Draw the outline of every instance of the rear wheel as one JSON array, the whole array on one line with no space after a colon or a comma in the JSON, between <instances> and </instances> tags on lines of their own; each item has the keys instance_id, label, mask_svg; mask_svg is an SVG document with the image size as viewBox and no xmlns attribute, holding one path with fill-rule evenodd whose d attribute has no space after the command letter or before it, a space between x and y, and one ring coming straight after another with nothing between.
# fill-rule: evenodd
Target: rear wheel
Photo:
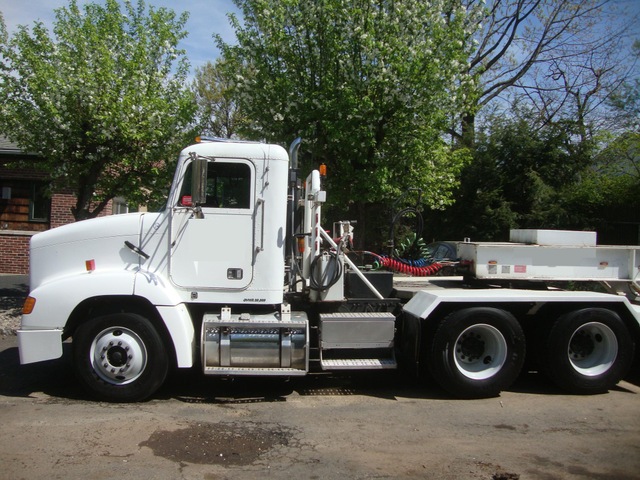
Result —
<instances>
[{"instance_id":1,"label":"rear wheel","mask_svg":"<svg viewBox=\"0 0 640 480\"><path fill-rule=\"evenodd\" d=\"M429 353L429 366L431 374L442 387L457 397L474 398L496 396L516 379L522 367L525 355L525 341L522 329L517 320L510 313L500 309L485 307L477 307L456 311L444 318L436 330Z\"/></svg>"},{"instance_id":2,"label":"rear wheel","mask_svg":"<svg viewBox=\"0 0 640 480\"><path fill-rule=\"evenodd\" d=\"M542 364L547 375L560 387L572 393L589 394L605 392L616 385L623 377L630 367L634 352L634 344L628 330L618 315L612 311L600 308L588 308L568 313L559 318L552 327L544 344Z\"/></svg>"},{"instance_id":3,"label":"rear wheel","mask_svg":"<svg viewBox=\"0 0 640 480\"><path fill-rule=\"evenodd\" d=\"M74 364L78 378L89 391L104 400L120 402L131 402L143 400L153 394L163 383L167 375L169 363L164 345L159 335L149 320L137 314L115 314L96 318L80 326L75 333L73 340L74 350Z\"/></svg>"}]
</instances>

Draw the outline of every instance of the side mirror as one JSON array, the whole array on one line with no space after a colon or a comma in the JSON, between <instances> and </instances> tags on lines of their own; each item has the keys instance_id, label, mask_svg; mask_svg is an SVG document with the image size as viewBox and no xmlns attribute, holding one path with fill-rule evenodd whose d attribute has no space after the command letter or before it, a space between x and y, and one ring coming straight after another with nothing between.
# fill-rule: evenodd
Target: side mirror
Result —
<instances>
[{"instance_id":1,"label":"side mirror","mask_svg":"<svg viewBox=\"0 0 640 480\"><path fill-rule=\"evenodd\" d=\"M207 159L195 157L192 163L192 183L191 187L192 205L195 206L206 203L207 171L208 167L208 163Z\"/></svg>"}]
</instances>

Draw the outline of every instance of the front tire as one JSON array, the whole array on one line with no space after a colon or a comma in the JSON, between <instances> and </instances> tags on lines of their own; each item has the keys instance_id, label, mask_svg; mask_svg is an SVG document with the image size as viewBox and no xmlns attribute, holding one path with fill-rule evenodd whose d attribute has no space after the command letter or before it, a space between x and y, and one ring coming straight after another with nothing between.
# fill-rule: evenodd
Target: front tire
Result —
<instances>
[{"instance_id":1,"label":"front tire","mask_svg":"<svg viewBox=\"0 0 640 480\"><path fill-rule=\"evenodd\" d=\"M631 365L635 347L630 333L619 316L613 311L601 308L586 308L563 315L554 323L544 344L542 363L543 369L555 384L567 391L578 394L592 394L605 392L612 388L624 377Z\"/></svg>"},{"instance_id":2,"label":"front tire","mask_svg":"<svg viewBox=\"0 0 640 480\"><path fill-rule=\"evenodd\" d=\"M457 397L466 398L479 398L496 396L515 381L520 372L524 361L526 344L522 328L513 315L506 311L487 307L474 307L453 312L443 319L435 332L429 354L429 368L434 379L447 391Z\"/></svg>"},{"instance_id":3,"label":"front tire","mask_svg":"<svg viewBox=\"0 0 640 480\"><path fill-rule=\"evenodd\" d=\"M78 378L85 388L102 400L117 402L134 402L144 400L153 394L163 383L167 375L169 363L165 347L158 333L149 320L137 314L114 314L97 318L82 324L73 336L74 364Z\"/></svg>"}]
</instances>

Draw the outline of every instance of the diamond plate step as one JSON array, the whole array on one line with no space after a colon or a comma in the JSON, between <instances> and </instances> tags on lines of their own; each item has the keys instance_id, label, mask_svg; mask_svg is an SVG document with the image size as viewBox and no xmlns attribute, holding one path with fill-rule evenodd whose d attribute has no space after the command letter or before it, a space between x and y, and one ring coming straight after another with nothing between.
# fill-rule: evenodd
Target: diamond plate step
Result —
<instances>
[{"instance_id":1,"label":"diamond plate step","mask_svg":"<svg viewBox=\"0 0 640 480\"><path fill-rule=\"evenodd\" d=\"M383 358L372 358L370 359L321 359L321 365L323 370L339 370L362 369L393 369L397 368L397 363L395 359Z\"/></svg>"}]
</instances>

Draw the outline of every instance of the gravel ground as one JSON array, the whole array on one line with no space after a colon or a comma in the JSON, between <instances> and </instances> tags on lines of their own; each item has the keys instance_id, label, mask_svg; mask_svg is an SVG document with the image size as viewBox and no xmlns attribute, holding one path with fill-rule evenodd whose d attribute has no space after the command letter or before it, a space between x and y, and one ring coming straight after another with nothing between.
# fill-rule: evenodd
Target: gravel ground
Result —
<instances>
[{"instance_id":1,"label":"gravel ground","mask_svg":"<svg viewBox=\"0 0 640 480\"><path fill-rule=\"evenodd\" d=\"M21 312L23 302L28 293L28 276L24 275L4 275L0 274L0 336L5 336L14 335L20 324Z\"/></svg>"},{"instance_id":2,"label":"gravel ground","mask_svg":"<svg viewBox=\"0 0 640 480\"><path fill-rule=\"evenodd\" d=\"M23 299L14 297L0 297L0 335L3 336L15 335L20 323L20 315Z\"/></svg>"}]
</instances>

